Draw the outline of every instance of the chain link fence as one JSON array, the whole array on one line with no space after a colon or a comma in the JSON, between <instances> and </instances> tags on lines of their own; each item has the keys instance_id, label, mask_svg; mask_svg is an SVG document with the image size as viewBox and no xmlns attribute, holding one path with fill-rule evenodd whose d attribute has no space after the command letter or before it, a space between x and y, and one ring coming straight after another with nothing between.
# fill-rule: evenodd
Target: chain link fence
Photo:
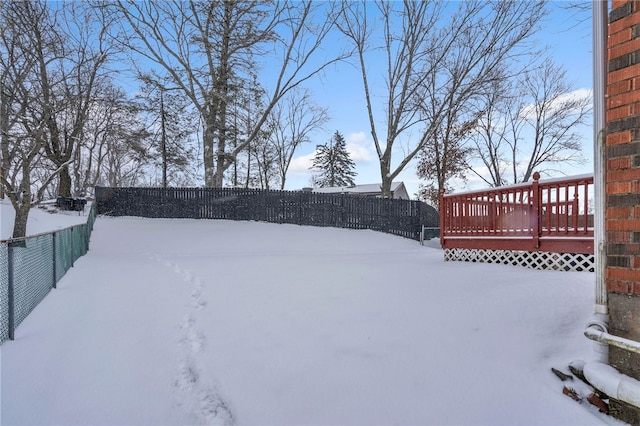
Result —
<instances>
[{"instance_id":1,"label":"chain link fence","mask_svg":"<svg viewBox=\"0 0 640 426\"><path fill-rule=\"evenodd\" d=\"M0 321L0 344L9 338L9 307L8 294L9 288L8 283L9 279L8 274L8 244L2 243L0 246Z\"/></svg>"},{"instance_id":2,"label":"chain link fence","mask_svg":"<svg viewBox=\"0 0 640 426\"><path fill-rule=\"evenodd\" d=\"M15 330L57 283L73 265L75 261L88 251L90 238L95 220L96 211L94 202L89 211L87 223L44 234L18 239L0 241L0 344L8 339L13 339Z\"/></svg>"}]
</instances>

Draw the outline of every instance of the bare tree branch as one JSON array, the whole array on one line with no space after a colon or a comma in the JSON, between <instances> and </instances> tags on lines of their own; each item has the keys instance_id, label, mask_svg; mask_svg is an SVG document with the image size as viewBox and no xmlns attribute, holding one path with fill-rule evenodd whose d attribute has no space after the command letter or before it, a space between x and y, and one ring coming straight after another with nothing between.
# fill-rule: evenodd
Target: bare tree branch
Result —
<instances>
[{"instance_id":1,"label":"bare tree branch","mask_svg":"<svg viewBox=\"0 0 640 426\"><path fill-rule=\"evenodd\" d=\"M582 138L579 132L579 126L583 125L591 109L591 93L579 93L568 83L565 70L547 58L540 67L535 67L522 73L518 78L500 83L493 95L484 99L486 113L477 132L471 138L475 147L475 156L480 159L487 168L490 177L478 172L486 182L494 186L529 181L534 171L544 171L540 168L562 163L580 163L584 161L580 155Z\"/></svg>"},{"instance_id":2,"label":"bare tree branch","mask_svg":"<svg viewBox=\"0 0 640 426\"><path fill-rule=\"evenodd\" d=\"M123 19L135 35L127 44L139 54L161 67L171 76L173 84L181 89L190 98L201 117L204 128L202 138L205 174L205 185L210 186L222 186L225 171L230 167L238 153L247 148L258 137L272 110L288 92L315 76L331 64L343 59L346 55L341 53L319 61L316 56L333 26L335 15L332 4L307 1L290 1L272 2L260 0L215 2L205 1L142 2L118 0L114 9ZM270 71L263 84L267 93L264 109L258 114L242 143L229 147L229 134L232 100L258 72L257 56L270 58Z\"/></svg>"},{"instance_id":3,"label":"bare tree branch","mask_svg":"<svg viewBox=\"0 0 640 426\"><path fill-rule=\"evenodd\" d=\"M379 159L383 193L389 194L392 181L437 135L445 121L452 118L450 109L460 112L463 105L488 90L499 70L515 57L530 50L529 39L534 33L544 12L545 2L495 1L491 2L471 1L460 3L457 12L439 2L414 2L409 0L402 2L379 1L375 3L375 15L382 21L383 30L381 40L375 38L376 33L370 28L366 1L357 4L346 2L339 27L345 36L350 40L357 52L372 135ZM384 90L376 91L371 83L371 65L369 55L377 54L376 47L383 54L387 65ZM407 141L404 154L398 159L393 157L403 136ZM384 118L380 119L378 106L374 104L374 99L384 99ZM421 134L419 138L408 138L408 133ZM385 132L384 139L379 130L383 125Z\"/></svg>"}]
</instances>

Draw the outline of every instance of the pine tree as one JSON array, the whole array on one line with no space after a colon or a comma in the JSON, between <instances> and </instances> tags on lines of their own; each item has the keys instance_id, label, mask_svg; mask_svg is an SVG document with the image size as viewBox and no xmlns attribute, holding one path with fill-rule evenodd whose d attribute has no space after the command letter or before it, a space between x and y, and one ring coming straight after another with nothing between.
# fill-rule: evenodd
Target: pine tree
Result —
<instances>
[{"instance_id":1,"label":"pine tree","mask_svg":"<svg viewBox=\"0 0 640 426\"><path fill-rule=\"evenodd\" d=\"M321 173L313 177L314 186L321 187L336 187L351 186L355 185L354 178L357 174L355 171L355 163L350 157L346 147L346 143L343 137L337 130L327 144L317 146L311 169Z\"/></svg>"}]
</instances>

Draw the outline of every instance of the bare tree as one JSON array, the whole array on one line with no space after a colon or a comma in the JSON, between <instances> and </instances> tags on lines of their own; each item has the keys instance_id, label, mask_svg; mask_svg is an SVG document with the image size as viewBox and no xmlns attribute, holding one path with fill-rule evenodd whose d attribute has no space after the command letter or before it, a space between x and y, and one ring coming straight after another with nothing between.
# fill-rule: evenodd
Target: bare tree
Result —
<instances>
[{"instance_id":1,"label":"bare tree","mask_svg":"<svg viewBox=\"0 0 640 426\"><path fill-rule=\"evenodd\" d=\"M145 138L150 135L142 128L138 127L133 132L131 128L125 127L127 122L123 120L115 123L117 132L112 139L110 138L108 149L104 150L104 156L102 160L102 166L99 183L112 187L125 186L133 186L140 185L144 178L144 166L148 164L151 159L147 150L148 144L145 143Z\"/></svg>"},{"instance_id":2,"label":"bare tree","mask_svg":"<svg viewBox=\"0 0 640 426\"><path fill-rule=\"evenodd\" d=\"M10 200L15 211L15 219L12 236L17 238L25 235L28 216L31 206L31 197L32 175L41 157L42 139L36 136L40 129L37 123L31 122L27 114L31 94L27 90L30 73L35 61L28 53L28 47L20 36L21 30L15 20L14 11L5 4L0 4L0 20L3 30L0 39L2 43L0 47L0 138L1 165L0 182L2 196ZM34 131L34 135L28 134L30 130Z\"/></svg>"},{"instance_id":3,"label":"bare tree","mask_svg":"<svg viewBox=\"0 0 640 426\"><path fill-rule=\"evenodd\" d=\"M269 121L263 126L258 136L241 150L235 149L240 145L244 144L248 135L255 125L256 119L263 113L266 95L265 90L257 83L257 77L253 76L243 91L232 98L232 106L229 130L230 142L230 150L234 153L233 161L227 181L234 187L260 187L261 173L257 170L256 151L259 145L267 143L271 130ZM273 152L273 148L268 151Z\"/></svg>"},{"instance_id":4,"label":"bare tree","mask_svg":"<svg viewBox=\"0 0 640 426\"><path fill-rule=\"evenodd\" d=\"M272 123L271 140L274 146L280 183L280 189L284 189L285 185L287 172L296 151L302 144L310 141L309 135L328 121L328 114L326 108L321 108L314 104L309 91L305 90L294 90L289 92L283 101L277 104L272 111L270 119Z\"/></svg>"},{"instance_id":5,"label":"bare tree","mask_svg":"<svg viewBox=\"0 0 640 426\"><path fill-rule=\"evenodd\" d=\"M508 159L505 153L505 148L511 140L516 140L520 131L521 123L514 120L511 112L515 110L513 106L518 100L516 91L518 87L511 78L495 79L491 90L478 99L478 110L483 109L483 116L478 120L475 130L468 136L471 144L471 162L475 159L480 159L488 176L472 167L467 168L472 173L479 177L487 184L495 187L505 185L505 174L508 167Z\"/></svg>"},{"instance_id":6,"label":"bare tree","mask_svg":"<svg viewBox=\"0 0 640 426\"><path fill-rule=\"evenodd\" d=\"M190 141L197 134L197 115L189 109L190 103L185 97L183 92L179 90L168 90L162 79L152 75L144 75L142 79L143 87L137 97L141 102L140 108L147 118L147 126L152 135L150 147L153 151L152 156L158 158L153 162L161 169L161 187L167 187L172 179L182 175L190 175L190 166L194 161L194 150Z\"/></svg>"},{"instance_id":7,"label":"bare tree","mask_svg":"<svg viewBox=\"0 0 640 426\"><path fill-rule=\"evenodd\" d=\"M278 186L279 177L278 168L278 154L275 146L271 143L269 133L265 131L262 136L254 140L251 146L250 155L255 165L253 172L249 172L248 181L251 186L256 186L262 189L268 190Z\"/></svg>"},{"instance_id":8,"label":"bare tree","mask_svg":"<svg viewBox=\"0 0 640 426\"><path fill-rule=\"evenodd\" d=\"M469 134L478 124L478 116L470 117L465 121L459 114L457 108L450 108L445 116L439 130L434 132L418 155L418 163L416 169L416 173L419 178L427 181L427 184L421 184L419 189L418 198L426 201L435 207L439 206L440 192L452 189L449 184L450 180L456 178L465 180L468 170L467 161L471 150L465 143Z\"/></svg>"},{"instance_id":9,"label":"bare tree","mask_svg":"<svg viewBox=\"0 0 640 426\"><path fill-rule=\"evenodd\" d=\"M372 136L379 159L383 194L389 195L392 181L434 137L441 127L449 108L463 104L484 91L495 76L496 70L502 67L515 55L525 50L525 42L531 37L544 13L545 2L490 1L468 1L460 3L457 11L452 12L441 2L416 2L407 0L402 2L376 1L374 15L379 17L383 30L374 32L367 11L369 2L347 3L339 26L343 33L352 43L357 53ZM369 59L369 55L380 55L376 48L383 53L384 60L385 92L377 92L371 81L372 73L380 71ZM373 102L377 99L383 99L384 104L381 109ZM377 34L383 35L380 41L373 37ZM382 110L382 119L377 115ZM400 159L393 158L400 153Z\"/></svg>"},{"instance_id":10,"label":"bare tree","mask_svg":"<svg viewBox=\"0 0 640 426\"><path fill-rule=\"evenodd\" d=\"M310 1L210 1L182 1L146 2L118 0L115 11L122 16L134 35L129 45L139 54L161 67L171 76L174 85L184 91L200 114L203 125L202 137L206 186L223 186L224 172L233 164L237 153L245 149L257 138L271 111L287 92L314 76L331 64L341 59L342 55L325 60L315 66L311 59L320 48L333 25L333 16L330 3L318 3ZM270 69L263 85L268 92L264 110L256 118L243 141L232 148L229 143L230 98L241 89L252 73L256 74L257 65L255 61L257 54L270 60Z\"/></svg>"},{"instance_id":11,"label":"bare tree","mask_svg":"<svg viewBox=\"0 0 640 426\"><path fill-rule=\"evenodd\" d=\"M58 170L54 170L41 180L37 178L36 170L41 167L47 168L42 155L47 138L47 122L51 116L46 109L39 108L42 93L38 91L40 72L39 52L55 52L58 47L56 38L46 34L34 34L34 29L40 28L41 23L48 22L51 17L42 3L36 2L0 2L0 25L3 29L0 39L0 146L2 169L0 181L4 193L10 200L16 213L12 237L17 238L25 236L28 217L33 199L39 198L56 175Z\"/></svg>"},{"instance_id":12,"label":"bare tree","mask_svg":"<svg viewBox=\"0 0 640 426\"><path fill-rule=\"evenodd\" d=\"M105 43L103 23L96 20L92 10L79 3L62 3L60 7L52 8L47 3L35 1L23 8L24 18L30 20L30 36L35 44L33 53L37 61L36 76L32 90L38 91L38 95L34 100L33 108L39 108L46 127L44 146L46 156L58 170L58 194L67 197L72 195L72 183L68 164L73 161L75 151L78 147L91 103L98 94L108 55L108 47Z\"/></svg>"},{"instance_id":13,"label":"bare tree","mask_svg":"<svg viewBox=\"0 0 640 426\"><path fill-rule=\"evenodd\" d=\"M571 23L566 31L578 31L583 34L583 37L591 37L591 25L593 6L592 1L576 0L568 0L570 1L556 2L555 1L554 6L567 11L571 12Z\"/></svg>"},{"instance_id":14,"label":"bare tree","mask_svg":"<svg viewBox=\"0 0 640 426\"><path fill-rule=\"evenodd\" d=\"M151 147L153 135L149 132L148 125L143 118L140 106L128 98L122 89L112 85L109 90L103 90L101 97L93 100L83 134L81 146L76 152L72 168L75 178L76 192L81 194L89 193L95 185L113 186L134 186L145 181L145 168L151 164L156 157Z\"/></svg>"},{"instance_id":15,"label":"bare tree","mask_svg":"<svg viewBox=\"0 0 640 426\"><path fill-rule=\"evenodd\" d=\"M478 131L471 138L474 143L475 156L481 160L488 172L488 176L482 173L476 168L470 169L492 186L529 181L534 171L542 171L544 167L551 167L555 164L580 163L584 161L580 154L582 137L579 132L579 126L583 125L591 110L591 93L578 93L568 82L565 70L547 58L540 67L534 67L511 81L502 82L492 95L485 99L485 114L478 127Z\"/></svg>"}]
</instances>

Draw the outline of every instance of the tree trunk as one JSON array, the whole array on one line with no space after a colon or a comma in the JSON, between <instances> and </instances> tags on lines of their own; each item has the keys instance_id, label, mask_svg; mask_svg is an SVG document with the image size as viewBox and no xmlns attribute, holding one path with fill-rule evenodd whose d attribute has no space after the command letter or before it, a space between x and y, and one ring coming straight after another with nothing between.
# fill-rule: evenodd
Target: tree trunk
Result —
<instances>
[{"instance_id":1,"label":"tree trunk","mask_svg":"<svg viewBox=\"0 0 640 426\"><path fill-rule=\"evenodd\" d=\"M385 158L380 160L381 176L382 180L381 185L381 193L384 198L392 198L391 187L393 177L391 176L390 171L389 160Z\"/></svg>"},{"instance_id":2,"label":"tree trunk","mask_svg":"<svg viewBox=\"0 0 640 426\"><path fill-rule=\"evenodd\" d=\"M205 187L215 187L215 176L214 153L213 145L214 143L214 123L208 122L205 126L203 133L203 155L204 171Z\"/></svg>"},{"instance_id":3,"label":"tree trunk","mask_svg":"<svg viewBox=\"0 0 640 426\"><path fill-rule=\"evenodd\" d=\"M219 188L223 187L225 170L228 165L226 158L227 124L228 100L230 90L229 81L231 74L231 67L229 62L231 55L231 49L230 44L233 25L233 19L236 6L230 2L224 2L224 6L223 19L221 31L222 35L222 45L220 51L220 63L218 67L218 75L214 82L214 89L216 89L217 97L216 101L218 107L217 134L218 138L217 149L217 158L214 183L214 187Z\"/></svg>"},{"instance_id":4,"label":"tree trunk","mask_svg":"<svg viewBox=\"0 0 640 426\"><path fill-rule=\"evenodd\" d=\"M15 211L15 218L13 231L12 238L21 238L26 236L27 228L27 223L31 205L29 200L24 200Z\"/></svg>"},{"instance_id":5,"label":"tree trunk","mask_svg":"<svg viewBox=\"0 0 640 426\"><path fill-rule=\"evenodd\" d=\"M217 157L216 167L214 179L214 188L222 188L224 180L225 162L225 158L224 154L218 154Z\"/></svg>"},{"instance_id":6,"label":"tree trunk","mask_svg":"<svg viewBox=\"0 0 640 426\"><path fill-rule=\"evenodd\" d=\"M166 142L167 136L165 119L165 113L163 92L161 88L160 93L160 106L161 112L160 116L161 120L161 142L162 164L162 187L167 189L167 146Z\"/></svg>"},{"instance_id":7,"label":"tree trunk","mask_svg":"<svg viewBox=\"0 0 640 426\"><path fill-rule=\"evenodd\" d=\"M4 164L0 165L0 180L4 178L6 178L6 169L4 168ZM5 197L5 188L1 181L0 183L0 199L4 199Z\"/></svg>"},{"instance_id":8,"label":"tree trunk","mask_svg":"<svg viewBox=\"0 0 640 426\"><path fill-rule=\"evenodd\" d=\"M72 186L71 178L69 172L68 166L64 166L59 172L59 182L58 195L62 197L72 197L71 185Z\"/></svg>"}]
</instances>

